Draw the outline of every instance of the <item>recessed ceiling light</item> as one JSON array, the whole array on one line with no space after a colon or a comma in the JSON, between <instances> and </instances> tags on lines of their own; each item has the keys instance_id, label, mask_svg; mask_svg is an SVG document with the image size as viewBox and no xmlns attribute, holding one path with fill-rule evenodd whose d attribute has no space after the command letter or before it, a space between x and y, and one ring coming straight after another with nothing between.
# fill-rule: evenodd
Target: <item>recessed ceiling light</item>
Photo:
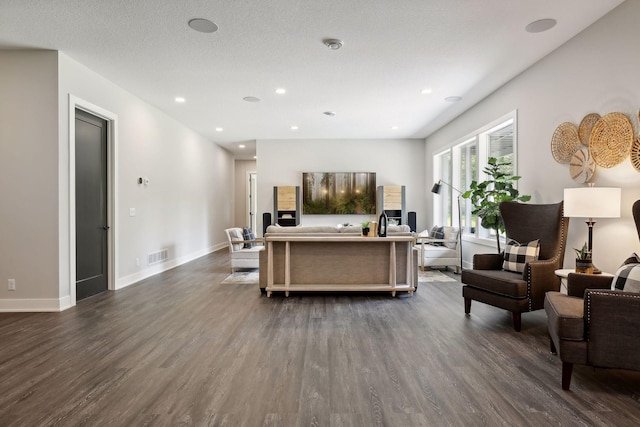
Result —
<instances>
[{"instance_id":1,"label":"recessed ceiling light","mask_svg":"<svg viewBox=\"0 0 640 427\"><path fill-rule=\"evenodd\" d=\"M218 30L218 26L213 22L206 19L198 18L188 20L188 24L193 30L204 33L212 33Z\"/></svg>"},{"instance_id":2,"label":"recessed ceiling light","mask_svg":"<svg viewBox=\"0 0 640 427\"><path fill-rule=\"evenodd\" d=\"M262 99L252 96L248 96L243 98L243 100L247 102L260 102L261 100Z\"/></svg>"},{"instance_id":3,"label":"recessed ceiling light","mask_svg":"<svg viewBox=\"0 0 640 427\"><path fill-rule=\"evenodd\" d=\"M187 100L183 97L176 97L175 100L175 102L179 103L183 103Z\"/></svg>"},{"instance_id":4,"label":"recessed ceiling light","mask_svg":"<svg viewBox=\"0 0 640 427\"><path fill-rule=\"evenodd\" d=\"M398 126L393 126L392 125L391 130L397 130L398 128Z\"/></svg>"},{"instance_id":5,"label":"recessed ceiling light","mask_svg":"<svg viewBox=\"0 0 640 427\"><path fill-rule=\"evenodd\" d=\"M253 159L257 159L257 156L255 155L254 154Z\"/></svg>"},{"instance_id":6,"label":"recessed ceiling light","mask_svg":"<svg viewBox=\"0 0 640 427\"><path fill-rule=\"evenodd\" d=\"M294 125L289 128L292 130L298 130L299 128L298 126Z\"/></svg>"},{"instance_id":7,"label":"recessed ceiling light","mask_svg":"<svg viewBox=\"0 0 640 427\"><path fill-rule=\"evenodd\" d=\"M552 28L556 25L557 21L554 19L539 19L541 20L534 21L528 24L525 28L526 31L530 33L538 33L546 31Z\"/></svg>"},{"instance_id":8,"label":"recessed ceiling light","mask_svg":"<svg viewBox=\"0 0 640 427\"><path fill-rule=\"evenodd\" d=\"M323 42L326 46L332 50L337 50L341 48L344 44L342 40L336 39L327 39L323 40Z\"/></svg>"},{"instance_id":9,"label":"recessed ceiling light","mask_svg":"<svg viewBox=\"0 0 640 427\"><path fill-rule=\"evenodd\" d=\"M244 144L240 144L238 147L242 149L246 147L245 146Z\"/></svg>"},{"instance_id":10,"label":"recessed ceiling light","mask_svg":"<svg viewBox=\"0 0 640 427\"><path fill-rule=\"evenodd\" d=\"M278 94L284 94L286 93L286 89L284 88L277 88L276 90L275 88L275 93Z\"/></svg>"},{"instance_id":11,"label":"recessed ceiling light","mask_svg":"<svg viewBox=\"0 0 640 427\"><path fill-rule=\"evenodd\" d=\"M430 94L432 93L432 89L430 88L426 88L421 90L421 94Z\"/></svg>"},{"instance_id":12,"label":"recessed ceiling light","mask_svg":"<svg viewBox=\"0 0 640 427\"><path fill-rule=\"evenodd\" d=\"M326 111L322 113L327 116L332 117L336 115L336 113L331 111Z\"/></svg>"},{"instance_id":13,"label":"recessed ceiling light","mask_svg":"<svg viewBox=\"0 0 640 427\"><path fill-rule=\"evenodd\" d=\"M459 96L450 96L444 99L447 102L457 102L463 99Z\"/></svg>"},{"instance_id":14,"label":"recessed ceiling light","mask_svg":"<svg viewBox=\"0 0 640 427\"><path fill-rule=\"evenodd\" d=\"M214 129L218 132L222 132L224 129L221 127L217 127Z\"/></svg>"}]
</instances>

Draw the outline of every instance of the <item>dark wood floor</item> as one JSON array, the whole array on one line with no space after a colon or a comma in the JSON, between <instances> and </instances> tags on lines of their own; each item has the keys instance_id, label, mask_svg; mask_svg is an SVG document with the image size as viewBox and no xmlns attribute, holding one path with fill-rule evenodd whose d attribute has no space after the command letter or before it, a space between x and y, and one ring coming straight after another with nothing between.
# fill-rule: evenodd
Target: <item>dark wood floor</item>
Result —
<instances>
[{"instance_id":1,"label":"dark wood floor","mask_svg":"<svg viewBox=\"0 0 640 427\"><path fill-rule=\"evenodd\" d=\"M97 426L178 425L275 426L356 426L587 425L628 426L640 424L640 373L576 366L570 393L560 390L560 360L549 354L544 311L524 315L522 333L512 331L510 314L476 302L470 318L465 317L460 283L433 283L422 285L415 295L393 298L388 294L294 294L288 298L276 295L269 299L259 293L257 286L220 284L229 272L228 255L220 251L122 290L93 297L64 312L33 314L0 314L0 426L80 425Z\"/></svg>"}]
</instances>

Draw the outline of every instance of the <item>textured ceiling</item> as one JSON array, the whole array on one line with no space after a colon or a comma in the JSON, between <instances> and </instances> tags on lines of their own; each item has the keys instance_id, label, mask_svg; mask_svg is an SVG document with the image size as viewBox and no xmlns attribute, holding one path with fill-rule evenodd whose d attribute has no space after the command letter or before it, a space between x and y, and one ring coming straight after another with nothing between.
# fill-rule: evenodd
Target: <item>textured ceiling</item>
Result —
<instances>
[{"instance_id":1,"label":"textured ceiling","mask_svg":"<svg viewBox=\"0 0 640 427\"><path fill-rule=\"evenodd\" d=\"M315 138L424 138L603 16L623 0L395 0L235 0L135 0L0 0L0 48L34 48L59 50L243 158L252 155L256 139ZM193 18L207 18L220 26L218 32L207 34L195 32L186 23ZM559 23L548 32L533 34L524 31L526 24L542 18L555 18ZM327 37L344 40L343 49L330 51L321 41ZM241 98L254 95L263 101L249 104ZM443 100L449 96L462 96L462 101L453 104ZM186 104L174 103L175 96L185 96ZM277 87L287 88L286 95L274 94ZM237 148L240 142L248 142L245 151ZM334 118L323 115L323 111L335 111ZM432 88L432 94L420 94L423 88Z\"/></svg>"}]
</instances>

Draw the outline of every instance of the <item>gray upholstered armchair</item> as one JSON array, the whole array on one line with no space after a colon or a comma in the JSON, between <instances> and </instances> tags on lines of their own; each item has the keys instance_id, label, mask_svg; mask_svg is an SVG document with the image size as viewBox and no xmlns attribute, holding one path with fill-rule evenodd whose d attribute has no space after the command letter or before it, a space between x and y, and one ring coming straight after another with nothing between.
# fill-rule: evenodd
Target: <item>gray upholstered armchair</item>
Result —
<instances>
[{"instance_id":1,"label":"gray upholstered armchair","mask_svg":"<svg viewBox=\"0 0 640 427\"><path fill-rule=\"evenodd\" d=\"M525 204L514 202L502 202L499 207L505 225L507 241L512 239L523 244L539 239L539 251L538 260L528 261L522 265L522 272L507 271L503 268L504 254L476 254L473 258L473 269L462 271L463 295L465 302L465 314L470 315L471 301L474 300L505 309L512 313L513 326L516 331L521 331L521 313L542 309L546 292L560 290L560 279L555 274L555 270L561 268L563 264L568 224L568 218L563 217L563 203L549 204Z\"/></svg>"},{"instance_id":2,"label":"gray upholstered armchair","mask_svg":"<svg viewBox=\"0 0 640 427\"><path fill-rule=\"evenodd\" d=\"M640 370L640 291L611 290L612 277L596 275L569 273L567 283L567 295L556 292L547 293L545 301L545 310L547 314L551 352L559 355L562 362L562 388L569 391L574 363L604 368ZM636 201L633 206L633 214L637 230L640 238L640 201ZM634 264L628 264L629 259L624 262L629 268L636 269L640 268L636 259ZM621 288L625 278L620 278L615 282L616 288Z\"/></svg>"}]
</instances>

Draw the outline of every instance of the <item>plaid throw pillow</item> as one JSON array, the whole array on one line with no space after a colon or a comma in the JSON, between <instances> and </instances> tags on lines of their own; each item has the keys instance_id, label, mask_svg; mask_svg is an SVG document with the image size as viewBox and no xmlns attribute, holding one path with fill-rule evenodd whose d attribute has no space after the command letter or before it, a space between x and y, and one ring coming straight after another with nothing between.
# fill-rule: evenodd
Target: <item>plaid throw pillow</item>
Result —
<instances>
[{"instance_id":1,"label":"plaid throw pillow","mask_svg":"<svg viewBox=\"0 0 640 427\"><path fill-rule=\"evenodd\" d=\"M444 239L445 236L444 227L442 227L434 226L432 230L431 229L430 237L436 239ZM443 242L431 242L428 244L435 246L444 246Z\"/></svg>"},{"instance_id":2,"label":"plaid throw pillow","mask_svg":"<svg viewBox=\"0 0 640 427\"><path fill-rule=\"evenodd\" d=\"M243 236L244 240L255 240L255 236L253 232L250 227L247 227L243 228ZM255 246L255 242L248 242L244 243L244 248L251 248Z\"/></svg>"},{"instance_id":3,"label":"plaid throw pillow","mask_svg":"<svg viewBox=\"0 0 640 427\"><path fill-rule=\"evenodd\" d=\"M523 245L515 240L509 240L505 248L504 255L503 270L522 273L526 263L537 260L539 256L539 238Z\"/></svg>"},{"instance_id":4,"label":"plaid throw pillow","mask_svg":"<svg viewBox=\"0 0 640 427\"><path fill-rule=\"evenodd\" d=\"M613 289L631 292L640 292L640 258L635 253L624 262L624 263L616 272L613 281Z\"/></svg>"}]
</instances>

